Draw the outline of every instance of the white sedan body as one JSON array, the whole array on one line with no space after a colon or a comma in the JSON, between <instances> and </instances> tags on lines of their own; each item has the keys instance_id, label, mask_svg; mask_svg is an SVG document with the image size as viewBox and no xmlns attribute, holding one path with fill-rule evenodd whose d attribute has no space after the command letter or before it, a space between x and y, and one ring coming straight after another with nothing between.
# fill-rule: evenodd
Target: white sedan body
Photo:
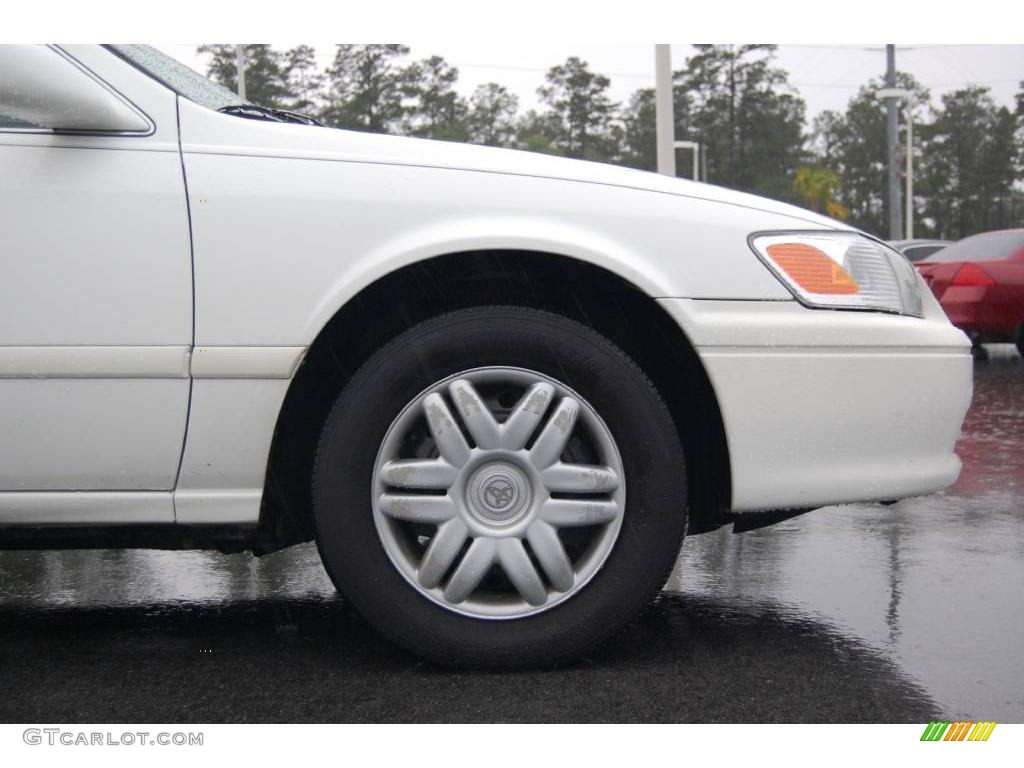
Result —
<instances>
[{"instance_id":1,"label":"white sedan body","mask_svg":"<svg viewBox=\"0 0 1024 768\"><path fill-rule=\"evenodd\" d=\"M332 320L349 311L349 335L354 308L392 275L443 257L457 269L463 254L494 252L581 264L636 291L647 308L665 320L698 365L716 403L724 467L718 514L703 530L765 510L803 510L844 502L898 499L943 489L956 479L961 465L953 449L973 390L970 347L911 268L909 288L915 312L813 309L754 252L756 232L861 238L843 224L783 203L701 184L621 168L512 151L246 119L199 105L104 46L0 46L0 91L29 118L38 113L85 127L56 131L0 117L0 501L0 547L25 531L70 530L256 530L268 508L268 471L285 401ZM88 119L77 103L84 93L100 108ZM533 590L530 604L544 610L547 592ZM564 285L570 296L590 290L588 285ZM36 86L19 90L18 77L32 79Z\"/></svg>"},{"instance_id":2,"label":"white sedan body","mask_svg":"<svg viewBox=\"0 0 1024 768\"><path fill-rule=\"evenodd\" d=\"M20 530L74 529L255 530L267 508L268 467L285 398L330 323L399 271L443 257L458 266L461 253L526 253L589 265L629 286L671 323L702 369L717 404L725 454L722 521L766 510L810 509L843 502L892 500L941 490L957 478L961 464L953 450L973 391L970 347L913 270L909 289L920 308L911 314L809 307L752 249L755 233L801 232L834 237L849 226L792 206L711 186L629 170L529 153L245 119L188 100L104 46L13 46L0 53L9 77L45 70L52 93L35 94L24 103L52 111L85 90L99 88L128 130L82 130L50 130L0 122L0 444L0 546ZM569 295L589 287L566 284Z\"/></svg>"},{"instance_id":3,"label":"white sedan body","mask_svg":"<svg viewBox=\"0 0 1024 768\"><path fill-rule=\"evenodd\" d=\"M740 511L898 498L939 490L955 480L961 464L952 450L971 394L970 346L924 289L924 317L806 309L752 254L746 238L754 231L842 228L841 224L798 208L714 187L596 164L486 148L238 119L186 101L99 46L68 46L62 50L136 105L152 127L140 135L77 135L0 129L0 217L5 244L0 294L0 525L159 523L254 524L258 519L268 455L276 419L293 375L324 325L361 290L395 269L443 254L486 249L510 249L559 254L610 269L659 302L685 333L706 369L722 411L731 468L731 508Z\"/></svg>"}]
</instances>

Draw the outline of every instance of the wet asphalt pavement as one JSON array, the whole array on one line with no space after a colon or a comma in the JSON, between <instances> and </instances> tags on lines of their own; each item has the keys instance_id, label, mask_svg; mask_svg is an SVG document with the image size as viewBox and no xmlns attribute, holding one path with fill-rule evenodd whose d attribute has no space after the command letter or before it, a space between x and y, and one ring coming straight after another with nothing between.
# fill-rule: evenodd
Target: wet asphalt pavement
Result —
<instances>
[{"instance_id":1,"label":"wet asphalt pavement","mask_svg":"<svg viewBox=\"0 0 1024 768\"><path fill-rule=\"evenodd\" d=\"M925 722L936 718L1024 722L1024 393L1024 365L1011 346L993 346L989 360L976 363L976 395L958 449L966 467L956 485L944 493L885 506L865 505L826 508L760 531L734 535L727 529L687 540L677 568L656 604L610 643L570 667L502 673L446 670L423 662L380 639L335 596L312 546L306 545L263 558L195 552L124 551L0 552L0 722L403 722L414 721Z\"/></svg>"}]
</instances>

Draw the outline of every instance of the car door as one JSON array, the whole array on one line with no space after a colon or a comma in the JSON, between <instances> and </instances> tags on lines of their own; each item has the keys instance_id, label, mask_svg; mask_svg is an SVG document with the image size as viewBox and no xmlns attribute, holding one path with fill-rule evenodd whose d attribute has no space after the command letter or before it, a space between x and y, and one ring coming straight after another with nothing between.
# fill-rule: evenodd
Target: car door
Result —
<instances>
[{"instance_id":1,"label":"car door","mask_svg":"<svg viewBox=\"0 0 1024 768\"><path fill-rule=\"evenodd\" d=\"M133 130L56 131L8 116L0 103L0 404L0 522L17 512L17 522L47 521L46 493L55 504L63 492L165 492L174 488L186 426L189 396L189 357L192 341L192 276L188 211L178 144L175 96L100 46L10 46L4 56L28 56L49 73L42 88L37 77L26 83L45 112L47 101L102 88L140 116ZM122 515L117 521L174 520L169 494L161 494L161 501L141 508L107 503L92 515ZM16 494L44 494L40 504L15 504ZM9 68L4 78L33 70L22 66Z\"/></svg>"}]
</instances>

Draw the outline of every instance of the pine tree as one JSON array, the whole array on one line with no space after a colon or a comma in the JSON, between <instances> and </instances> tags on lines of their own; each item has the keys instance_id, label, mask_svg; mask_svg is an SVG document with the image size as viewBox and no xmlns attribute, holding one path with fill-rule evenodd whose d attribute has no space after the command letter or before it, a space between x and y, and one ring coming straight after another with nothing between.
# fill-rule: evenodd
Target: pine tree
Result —
<instances>
[{"instance_id":1,"label":"pine tree","mask_svg":"<svg viewBox=\"0 0 1024 768\"><path fill-rule=\"evenodd\" d=\"M620 115L622 126L622 139L621 160L623 164L640 169L653 171L657 168L656 145L656 110L654 89L648 88L635 91ZM692 127L690 121L690 98L682 86L676 85L673 89L674 122L675 126L674 135L678 140L694 140Z\"/></svg>"},{"instance_id":2,"label":"pine tree","mask_svg":"<svg viewBox=\"0 0 1024 768\"><path fill-rule=\"evenodd\" d=\"M551 111L541 112L530 110L520 118L516 127L516 140L518 147L525 150L557 155L563 155L564 151L561 145L561 137L564 131L563 123L557 114Z\"/></svg>"},{"instance_id":3,"label":"pine tree","mask_svg":"<svg viewBox=\"0 0 1024 768\"><path fill-rule=\"evenodd\" d=\"M988 230L1018 226L1022 223L1014 210L1016 171L1014 159L1019 155L1016 136L1016 117L1008 108L996 106L987 88L974 86L945 94L932 124L923 131L925 160L920 189L926 194L926 213L933 220L936 235L953 239Z\"/></svg>"},{"instance_id":4,"label":"pine tree","mask_svg":"<svg viewBox=\"0 0 1024 768\"><path fill-rule=\"evenodd\" d=\"M319 110L324 77L318 70L314 48L308 45L299 45L285 52L283 59L287 91L287 97L284 108L301 113L315 114Z\"/></svg>"},{"instance_id":5,"label":"pine tree","mask_svg":"<svg viewBox=\"0 0 1024 768\"><path fill-rule=\"evenodd\" d=\"M518 106L518 98L501 85L494 83L486 83L477 87L469 100L466 122L469 142L498 147L509 147L515 145L516 117Z\"/></svg>"},{"instance_id":6,"label":"pine tree","mask_svg":"<svg viewBox=\"0 0 1024 768\"><path fill-rule=\"evenodd\" d=\"M622 154L624 164L639 169L654 171L657 167L656 144L656 125L655 90L647 87L634 92L621 114L624 129L623 138L624 145Z\"/></svg>"},{"instance_id":7,"label":"pine tree","mask_svg":"<svg viewBox=\"0 0 1024 768\"><path fill-rule=\"evenodd\" d=\"M710 182L781 199L792 199L794 173L804 159L803 144L805 104L789 84L787 72L772 65L775 52L773 45L697 45L698 52L687 60L685 68L675 74L676 81L690 102L685 112L689 134L706 148L707 175Z\"/></svg>"},{"instance_id":8,"label":"pine tree","mask_svg":"<svg viewBox=\"0 0 1024 768\"><path fill-rule=\"evenodd\" d=\"M837 201L849 211L848 221L855 226L880 236L886 235L888 230L886 195L887 185L887 143L885 102L877 97L877 91L885 86L881 79L873 79L860 88L856 96L850 100L844 113L825 111L815 120L812 135L812 150L819 164L834 171L842 181L836 195ZM896 78L898 87L912 92L915 105L912 112L916 130L915 143L920 145L929 97L929 92L908 74L899 72ZM915 231L924 234L929 231L922 211L916 210ZM925 157L927 153L916 147L915 158ZM921 194L924 188L919 185L915 197ZM901 128L905 121L901 110Z\"/></svg>"},{"instance_id":9,"label":"pine tree","mask_svg":"<svg viewBox=\"0 0 1024 768\"><path fill-rule=\"evenodd\" d=\"M259 105L275 108L289 108L289 86L287 82L287 72L282 60L282 55L266 44L245 44L243 48L245 56L245 72L246 100ZM206 44L198 46L197 53L213 54L207 68L207 75L232 91L238 92L236 46L232 44Z\"/></svg>"},{"instance_id":10,"label":"pine tree","mask_svg":"<svg viewBox=\"0 0 1024 768\"><path fill-rule=\"evenodd\" d=\"M547 84L538 89L541 99L549 108L551 126L558 125L553 143L562 153L570 157L604 161L614 155L616 148L610 139L610 128L618 106L606 95L611 83L608 77L590 71L586 62L576 57L569 57L564 64L551 67L546 76Z\"/></svg>"},{"instance_id":11,"label":"pine tree","mask_svg":"<svg viewBox=\"0 0 1024 768\"><path fill-rule=\"evenodd\" d=\"M399 132L406 113L407 75L398 60L409 52L406 46L395 44L339 44L332 65L328 68L324 106L319 117L327 124L336 127L379 133Z\"/></svg>"},{"instance_id":12,"label":"pine tree","mask_svg":"<svg viewBox=\"0 0 1024 768\"><path fill-rule=\"evenodd\" d=\"M406 91L412 101L406 112L407 130L411 135L429 138L462 141L468 140L468 131L465 123L467 107L454 88L458 78L458 70L450 65L441 57L435 55L410 66L405 72L407 84Z\"/></svg>"}]
</instances>

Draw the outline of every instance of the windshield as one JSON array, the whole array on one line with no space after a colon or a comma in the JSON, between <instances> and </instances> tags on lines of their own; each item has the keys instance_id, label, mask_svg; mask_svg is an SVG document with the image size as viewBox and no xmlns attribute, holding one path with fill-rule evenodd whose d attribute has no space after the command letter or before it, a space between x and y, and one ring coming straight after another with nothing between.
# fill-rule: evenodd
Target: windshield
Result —
<instances>
[{"instance_id":1,"label":"windshield","mask_svg":"<svg viewBox=\"0 0 1024 768\"><path fill-rule=\"evenodd\" d=\"M968 237L949 246L928 257L926 261L930 263L951 262L973 262L1006 259L1018 250L1024 247L1024 230L1009 230L1005 231L985 233Z\"/></svg>"},{"instance_id":2,"label":"windshield","mask_svg":"<svg viewBox=\"0 0 1024 768\"><path fill-rule=\"evenodd\" d=\"M149 45L128 44L106 46L136 67L182 96L205 107L216 110L226 106L251 103L241 98L237 94L201 75L178 61Z\"/></svg>"}]
</instances>

